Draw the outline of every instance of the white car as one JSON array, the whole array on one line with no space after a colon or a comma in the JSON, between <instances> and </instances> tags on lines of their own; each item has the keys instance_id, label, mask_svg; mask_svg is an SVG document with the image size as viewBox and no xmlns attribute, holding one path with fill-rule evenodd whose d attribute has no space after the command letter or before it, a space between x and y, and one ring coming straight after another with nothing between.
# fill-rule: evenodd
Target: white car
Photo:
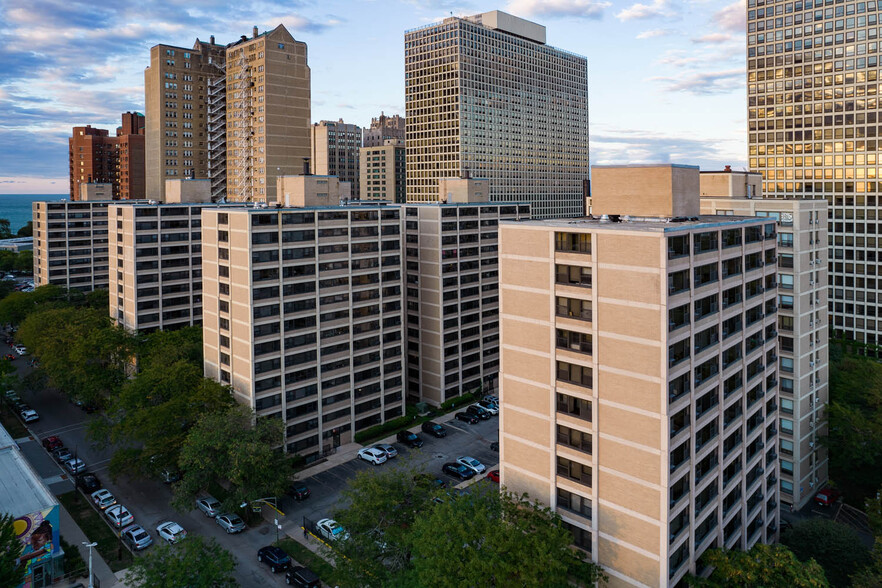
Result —
<instances>
[{"instance_id":1,"label":"white car","mask_svg":"<svg viewBox=\"0 0 882 588\"><path fill-rule=\"evenodd\" d=\"M96 506L100 509L103 510L116 504L116 500L112 493L105 489L101 489L92 493L91 497Z\"/></svg>"},{"instance_id":2,"label":"white car","mask_svg":"<svg viewBox=\"0 0 882 588\"><path fill-rule=\"evenodd\" d=\"M319 534L328 541L345 540L349 538L349 533L333 519L325 518L318 521L316 524Z\"/></svg>"},{"instance_id":3,"label":"white car","mask_svg":"<svg viewBox=\"0 0 882 588\"><path fill-rule=\"evenodd\" d=\"M369 462L375 465L379 465L387 461L387 455L385 451L377 448L364 448L358 452L358 458Z\"/></svg>"},{"instance_id":4,"label":"white car","mask_svg":"<svg viewBox=\"0 0 882 588\"><path fill-rule=\"evenodd\" d=\"M29 408L22 410L20 414L22 419L26 423L34 422L40 419L40 418L37 412L32 409Z\"/></svg>"},{"instance_id":5,"label":"white car","mask_svg":"<svg viewBox=\"0 0 882 588\"><path fill-rule=\"evenodd\" d=\"M464 456L457 459L457 463L458 463L464 466L477 474L483 473L487 469L484 465L476 459L468 456Z\"/></svg>"},{"instance_id":6,"label":"white car","mask_svg":"<svg viewBox=\"0 0 882 588\"><path fill-rule=\"evenodd\" d=\"M74 458L69 460L64 464L66 469L73 474L80 473L86 469L86 465L82 460L78 458Z\"/></svg>"},{"instance_id":7,"label":"white car","mask_svg":"<svg viewBox=\"0 0 882 588\"><path fill-rule=\"evenodd\" d=\"M492 415L499 415L499 408L497 403L484 399L476 403L477 405L489 412Z\"/></svg>"},{"instance_id":8,"label":"white car","mask_svg":"<svg viewBox=\"0 0 882 588\"><path fill-rule=\"evenodd\" d=\"M160 523L156 530L159 537L165 540L170 544L173 544L178 542L185 538L187 534L185 530L178 523L171 521Z\"/></svg>"},{"instance_id":9,"label":"white car","mask_svg":"<svg viewBox=\"0 0 882 588\"><path fill-rule=\"evenodd\" d=\"M196 501L197 508L207 517L213 518L219 515L221 512L222 505L218 500L211 496L206 496L206 497L198 499Z\"/></svg>"},{"instance_id":10,"label":"white car","mask_svg":"<svg viewBox=\"0 0 882 588\"><path fill-rule=\"evenodd\" d=\"M104 513L107 518L116 528L120 529L126 526L131 525L134 521L134 517L126 507L120 504L117 504L106 509Z\"/></svg>"},{"instance_id":11,"label":"white car","mask_svg":"<svg viewBox=\"0 0 882 588\"><path fill-rule=\"evenodd\" d=\"M13 345L13 350L20 356L26 355L28 353L26 347L23 345Z\"/></svg>"}]
</instances>

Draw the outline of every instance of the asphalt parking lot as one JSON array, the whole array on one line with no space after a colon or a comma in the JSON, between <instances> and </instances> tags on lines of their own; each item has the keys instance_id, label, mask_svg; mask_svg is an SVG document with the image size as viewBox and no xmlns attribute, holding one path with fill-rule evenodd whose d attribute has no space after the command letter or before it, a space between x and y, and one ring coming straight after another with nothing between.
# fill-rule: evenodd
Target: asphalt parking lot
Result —
<instances>
[{"instance_id":1,"label":"asphalt parking lot","mask_svg":"<svg viewBox=\"0 0 882 588\"><path fill-rule=\"evenodd\" d=\"M341 494L349 480L355 477L358 472L372 469L391 468L411 468L424 471L445 481L452 487L461 483L459 479L443 474L441 470L444 463L453 461L462 456L470 456L484 464L488 471L498 468L499 453L490 449L490 443L498 441L498 417L494 416L489 420L472 425L458 420L436 420L447 428L447 436L443 438L432 437L422 432L418 433L425 443L421 449L410 449L397 442L386 440L395 446L400 455L377 467L357 458L325 471L302 479L310 489L310 498L299 503L287 496L283 502L288 519L300 522L304 516L314 520L327 517L333 518L335 511L346 506Z\"/></svg>"}]
</instances>

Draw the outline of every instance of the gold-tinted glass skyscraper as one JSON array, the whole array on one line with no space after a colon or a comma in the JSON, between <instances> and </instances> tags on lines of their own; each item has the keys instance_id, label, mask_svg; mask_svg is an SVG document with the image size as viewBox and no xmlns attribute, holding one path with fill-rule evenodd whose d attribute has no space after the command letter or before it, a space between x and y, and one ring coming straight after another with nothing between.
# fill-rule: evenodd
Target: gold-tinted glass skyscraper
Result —
<instances>
[{"instance_id":1,"label":"gold-tinted glass skyscraper","mask_svg":"<svg viewBox=\"0 0 882 588\"><path fill-rule=\"evenodd\" d=\"M492 201L530 202L535 218L582 216L584 209L584 188L589 178L587 60L583 57L545 45L545 27L496 10L464 18L450 17L428 26L408 31L405 36L407 201L435 201L438 196L438 179L465 176L488 179Z\"/></svg>"},{"instance_id":2,"label":"gold-tinted glass skyscraper","mask_svg":"<svg viewBox=\"0 0 882 588\"><path fill-rule=\"evenodd\" d=\"M791 2L747 0L747 32L749 168L763 174L765 197L778 198L796 197L827 198L829 205L829 305L831 334L835 332L856 340L879 343L881 305L877 308L882 281L876 278L879 243L876 237L880 192L877 134L880 130L878 91L878 39L880 32L876 1L854 2L807 0Z\"/></svg>"}]
</instances>

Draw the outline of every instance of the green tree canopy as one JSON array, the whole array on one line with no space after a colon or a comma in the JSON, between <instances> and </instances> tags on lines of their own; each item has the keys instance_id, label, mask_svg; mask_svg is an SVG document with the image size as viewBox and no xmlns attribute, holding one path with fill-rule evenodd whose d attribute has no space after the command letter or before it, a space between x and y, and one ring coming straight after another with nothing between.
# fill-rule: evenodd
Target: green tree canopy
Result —
<instances>
[{"instance_id":1,"label":"green tree canopy","mask_svg":"<svg viewBox=\"0 0 882 588\"><path fill-rule=\"evenodd\" d=\"M25 566L18 563L17 559L21 554L23 546L21 542L16 536L13 523L13 516L6 514L0 514L0 586L17 586L23 582L24 578Z\"/></svg>"},{"instance_id":2,"label":"green tree canopy","mask_svg":"<svg viewBox=\"0 0 882 588\"><path fill-rule=\"evenodd\" d=\"M182 480L175 485L174 505L182 510L193 508L193 501L199 493L207 490L215 483L229 489L225 505L231 509L261 498L281 496L287 489L291 468L290 462L277 447L285 440L282 420L275 418L256 418L248 407L238 405L221 412L206 412L187 434L180 452L179 465L185 473Z\"/></svg>"},{"instance_id":3,"label":"green tree canopy","mask_svg":"<svg viewBox=\"0 0 882 588\"><path fill-rule=\"evenodd\" d=\"M882 584L882 488L880 488L874 496L866 501L866 512L868 516L870 526L874 533L875 541L870 564L862 570L857 571L851 578L853 588L879 588Z\"/></svg>"},{"instance_id":4,"label":"green tree canopy","mask_svg":"<svg viewBox=\"0 0 882 588\"><path fill-rule=\"evenodd\" d=\"M63 287L51 284L37 288L32 292L12 292L0 300L0 323L10 323L19 326L29 314L52 308L60 308L70 306L68 299L68 294Z\"/></svg>"},{"instance_id":5,"label":"green tree canopy","mask_svg":"<svg viewBox=\"0 0 882 588\"><path fill-rule=\"evenodd\" d=\"M13 268L15 271L29 274L33 273L33 252L29 250L18 252L13 263Z\"/></svg>"},{"instance_id":6,"label":"green tree canopy","mask_svg":"<svg viewBox=\"0 0 882 588\"><path fill-rule=\"evenodd\" d=\"M16 235L18 237L33 237L33 221L27 221L26 225L19 228Z\"/></svg>"},{"instance_id":7,"label":"green tree canopy","mask_svg":"<svg viewBox=\"0 0 882 588\"><path fill-rule=\"evenodd\" d=\"M10 221L5 218L0 218L0 239L4 239L11 238L13 235L10 226Z\"/></svg>"},{"instance_id":8,"label":"green tree canopy","mask_svg":"<svg viewBox=\"0 0 882 588\"><path fill-rule=\"evenodd\" d=\"M178 588L184 586L191 588L217 588L238 586L233 576L236 565L235 558L212 538L206 539L197 535L192 535L176 545L156 545L135 560L128 569L125 578L126 585L148 588Z\"/></svg>"},{"instance_id":9,"label":"green tree canopy","mask_svg":"<svg viewBox=\"0 0 882 588\"><path fill-rule=\"evenodd\" d=\"M815 561L800 562L792 552L784 545L769 545L758 543L747 552L734 550L710 549L702 557L702 562L715 568L709 579L690 578L690 584L710 588L824 588L829 586L822 567Z\"/></svg>"},{"instance_id":10,"label":"green tree canopy","mask_svg":"<svg viewBox=\"0 0 882 588\"><path fill-rule=\"evenodd\" d=\"M800 561L815 560L824 569L826 577L833 588L849 586L849 575L866 566L870 562L869 552L855 531L850 527L825 519L811 519L797 524L782 534L781 543L787 546Z\"/></svg>"}]
</instances>

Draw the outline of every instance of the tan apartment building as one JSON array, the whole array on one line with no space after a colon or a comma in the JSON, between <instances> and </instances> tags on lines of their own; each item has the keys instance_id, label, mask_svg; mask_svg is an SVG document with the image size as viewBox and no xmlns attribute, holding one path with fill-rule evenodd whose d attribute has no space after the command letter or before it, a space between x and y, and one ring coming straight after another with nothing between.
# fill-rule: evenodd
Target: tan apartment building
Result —
<instances>
[{"instance_id":1,"label":"tan apartment building","mask_svg":"<svg viewBox=\"0 0 882 588\"><path fill-rule=\"evenodd\" d=\"M498 385L499 359L499 286L497 233L500 220L530 219L530 204L489 202L488 181L483 179L441 179L457 197L445 202L405 205L405 225L407 317L407 388L409 397L436 406L463 393L493 389Z\"/></svg>"},{"instance_id":2,"label":"tan apartment building","mask_svg":"<svg viewBox=\"0 0 882 588\"><path fill-rule=\"evenodd\" d=\"M582 216L589 175L587 59L547 45L544 26L497 11L493 11L462 18L454 17L405 32L406 119L406 165L408 201L427 202L437 198L439 178L471 176L490 179L491 201L530 202L534 218Z\"/></svg>"},{"instance_id":3,"label":"tan apartment building","mask_svg":"<svg viewBox=\"0 0 882 588\"><path fill-rule=\"evenodd\" d=\"M383 201L401 203L406 202L405 144L403 140L397 139L387 139L380 146L362 147L359 152L359 167L360 199L364 200Z\"/></svg>"},{"instance_id":4,"label":"tan apartment building","mask_svg":"<svg viewBox=\"0 0 882 588\"><path fill-rule=\"evenodd\" d=\"M501 326L501 471L503 484L515 492L526 492L556 510L573 533L575 543L608 573L611 586L678 586L687 573L704 573L697 561L708 548L743 548L777 539L778 503L778 426L776 224L765 218L700 216L698 167L666 166L595 167L592 174L594 218L501 223L499 231Z\"/></svg>"},{"instance_id":5,"label":"tan apartment building","mask_svg":"<svg viewBox=\"0 0 882 588\"><path fill-rule=\"evenodd\" d=\"M387 116L382 111L380 116L372 118L370 127L363 130L363 147L378 147L384 145L386 140L395 139L405 142L406 135L405 118L398 115Z\"/></svg>"},{"instance_id":6,"label":"tan apartment building","mask_svg":"<svg viewBox=\"0 0 882 588\"><path fill-rule=\"evenodd\" d=\"M311 106L310 101L310 71L307 61L307 47L305 43L296 41L282 24L261 34L255 26L250 39L246 36L226 47L226 125L227 199L233 201L249 201L276 202L276 177L300 173L304 159L310 157Z\"/></svg>"},{"instance_id":7,"label":"tan apartment building","mask_svg":"<svg viewBox=\"0 0 882 588\"><path fill-rule=\"evenodd\" d=\"M312 125L311 130L311 172L320 175L337 176L343 181L349 182L352 187L351 197L358 200L360 192L359 175L359 152L362 145L362 128L356 125L346 123L341 118L337 121L321 121Z\"/></svg>"},{"instance_id":8,"label":"tan apartment building","mask_svg":"<svg viewBox=\"0 0 882 588\"><path fill-rule=\"evenodd\" d=\"M825 435L824 414L829 398L829 371L827 299L827 200L797 199L762 199L762 176L758 174L726 171L701 173L701 206L703 214L758 216L775 220L777 227L778 255L778 323L780 440L780 492L782 509L803 508L828 481L828 455L819 438Z\"/></svg>"},{"instance_id":9,"label":"tan apartment building","mask_svg":"<svg viewBox=\"0 0 882 588\"><path fill-rule=\"evenodd\" d=\"M156 45L150 49L150 64L145 70L145 154L146 198L164 201L165 179L208 178L207 98L210 78L215 77L222 71L225 47L214 43L213 35L207 43L196 39L193 48L185 48L168 45Z\"/></svg>"},{"instance_id":10,"label":"tan apartment building","mask_svg":"<svg viewBox=\"0 0 882 588\"><path fill-rule=\"evenodd\" d=\"M404 414L401 225L401 208L375 205L313 206L313 201L300 195L291 198L304 206L272 208L260 203L244 209L203 208L203 327L206 376L232 386L237 400L253 408L259 416L279 416L286 425L285 449L311 461L352 438L359 431Z\"/></svg>"}]
</instances>

